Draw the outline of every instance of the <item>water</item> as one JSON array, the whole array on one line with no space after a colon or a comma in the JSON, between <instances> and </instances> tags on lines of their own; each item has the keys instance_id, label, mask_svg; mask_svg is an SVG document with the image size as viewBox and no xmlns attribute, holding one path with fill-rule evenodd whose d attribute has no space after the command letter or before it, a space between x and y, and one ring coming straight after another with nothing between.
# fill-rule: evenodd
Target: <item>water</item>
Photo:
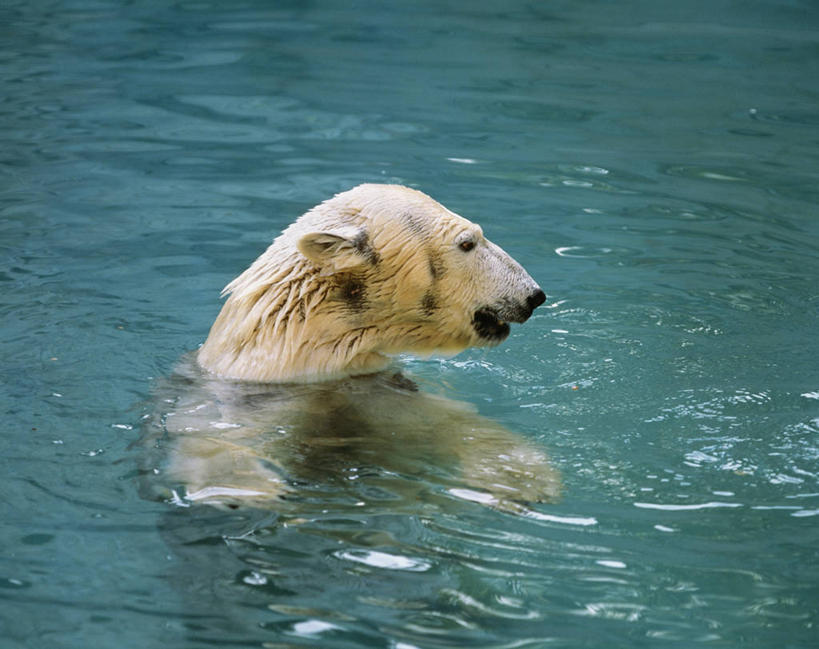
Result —
<instances>
[{"instance_id":1,"label":"water","mask_svg":"<svg viewBox=\"0 0 819 649\"><path fill-rule=\"evenodd\" d=\"M811 2L707 2L397 3L7 2L0 9L2 30L0 122L0 278L2 282L0 474L4 496L0 518L0 620L3 648L140 646L333 647L815 647L819 617L819 366L816 359L819 300L819 12ZM154 385L202 341L219 308L218 293L293 218L331 194L367 180L415 185L476 222L542 283L550 300L502 346L446 360L405 360L408 374L476 407L546 451L563 480L563 498L522 515L494 510L437 488L436 473L416 477L420 497L395 503L387 495L408 482L380 472L354 477L354 464L311 480L307 497L272 511L189 508L141 496L138 439Z\"/></svg>"}]
</instances>

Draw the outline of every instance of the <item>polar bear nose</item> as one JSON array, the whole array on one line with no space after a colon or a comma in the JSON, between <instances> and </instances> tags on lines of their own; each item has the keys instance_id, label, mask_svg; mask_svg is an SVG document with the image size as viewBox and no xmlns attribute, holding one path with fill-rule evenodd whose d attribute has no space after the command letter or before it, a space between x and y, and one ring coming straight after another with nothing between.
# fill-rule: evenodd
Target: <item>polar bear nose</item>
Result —
<instances>
[{"instance_id":1,"label":"polar bear nose","mask_svg":"<svg viewBox=\"0 0 819 649\"><path fill-rule=\"evenodd\" d=\"M511 308L499 310L499 315L508 320L521 323L526 321L532 314L535 308L536 308L545 302L546 298L545 293L538 287L535 291L525 298L525 305L522 301L507 305Z\"/></svg>"},{"instance_id":2,"label":"polar bear nose","mask_svg":"<svg viewBox=\"0 0 819 649\"><path fill-rule=\"evenodd\" d=\"M536 308L544 303L546 299L545 293L541 289L537 289L535 292L530 295L527 299L527 306L529 307L530 313Z\"/></svg>"}]
</instances>

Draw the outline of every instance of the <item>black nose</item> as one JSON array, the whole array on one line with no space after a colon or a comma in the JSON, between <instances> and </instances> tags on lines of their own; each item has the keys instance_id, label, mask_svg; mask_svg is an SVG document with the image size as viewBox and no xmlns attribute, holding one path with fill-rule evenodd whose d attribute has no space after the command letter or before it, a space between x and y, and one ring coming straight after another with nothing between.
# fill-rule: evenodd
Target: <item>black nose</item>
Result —
<instances>
[{"instance_id":1,"label":"black nose","mask_svg":"<svg viewBox=\"0 0 819 649\"><path fill-rule=\"evenodd\" d=\"M536 308L544 303L546 299L546 296L542 290L540 288L536 291L527 298L527 304L531 312Z\"/></svg>"}]
</instances>

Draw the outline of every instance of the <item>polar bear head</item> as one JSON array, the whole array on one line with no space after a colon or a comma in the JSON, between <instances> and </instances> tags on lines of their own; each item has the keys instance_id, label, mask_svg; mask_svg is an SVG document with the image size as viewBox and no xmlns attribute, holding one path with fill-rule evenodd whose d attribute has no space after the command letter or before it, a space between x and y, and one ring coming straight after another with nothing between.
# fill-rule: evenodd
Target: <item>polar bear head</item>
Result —
<instances>
[{"instance_id":1,"label":"polar bear head","mask_svg":"<svg viewBox=\"0 0 819 649\"><path fill-rule=\"evenodd\" d=\"M468 347L499 344L509 333L509 322L524 322L545 299L543 291L518 263L484 236L481 228L418 191L403 186L366 184L340 194L310 210L285 230L244 273L224 289L230 295L198 355L201 366L225 377L261 381L310 381L378 371L387 364L389 355L404 352L424 354L458 352Z\"/></svg>"}]
</instances>

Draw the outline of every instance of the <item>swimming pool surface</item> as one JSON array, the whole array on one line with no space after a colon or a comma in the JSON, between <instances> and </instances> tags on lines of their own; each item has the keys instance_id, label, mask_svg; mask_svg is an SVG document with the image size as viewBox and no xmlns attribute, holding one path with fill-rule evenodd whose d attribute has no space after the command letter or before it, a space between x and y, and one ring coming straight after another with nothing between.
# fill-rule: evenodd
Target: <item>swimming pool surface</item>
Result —
<instances>
[{"instance_id":1,"label":"swimming pool surface","mask_svg":"<svg viewBox=\"0 0 819 649\"><path fill-rule=\"evenodd\" d=\"M729 647L808 649L819 639L819 9L810 1L438 2L157 2L6 0L0 8L0 487L0 645L5 649L52 647L482 648ZM139 439L153 390L183 354L202 343L219 308L220 289L251 262L286 224L319 201L363 181L412 185L476 222L539 281L549 300L498 349L469 351L450 359L404 359L406 373L465 402L541 447L562 476L562 498L521 515L495 510L438 489L435 474L416 477L420 499L394 507L389 486L400 479L371 466L369 478L348 470L311 478L305 497L279 509L222 511L143 497Z\"/></svg>"}]
</instances>

